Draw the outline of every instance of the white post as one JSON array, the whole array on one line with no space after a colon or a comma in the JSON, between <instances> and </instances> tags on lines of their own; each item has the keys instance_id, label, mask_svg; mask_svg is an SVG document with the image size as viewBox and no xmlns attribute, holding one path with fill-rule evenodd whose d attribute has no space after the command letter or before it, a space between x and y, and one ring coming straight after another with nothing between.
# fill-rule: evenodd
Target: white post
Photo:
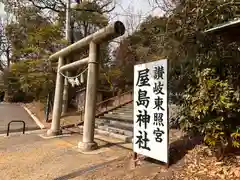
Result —
<instances>
[{"instance_id":1,"label":"white post","mask_svg":"<svg viewBox=\"0 0 240 180\"><path fill-rule=\"evenodd\" d=\"M68 42L69 43L71 39L71 29L70 25L71 21L71 14L70 12L71 0L67 0L66 11L66 29L65 31L66 35L66 39ZM63 99L62 110L62 115L63 115L67 112L68 106L68 100L69 84L67 78L65 78L64 83ZM70 63L70 59L68 58L66 58L66 64L69 64ZM69 76L70 74L70 72L68 71L66 71L66 75Z\"/></svg>"},{"instance_id":2,"label":"white post","mask_svg":"<svg viewBox=\"0 0 240 180\"><path fill-rule=\"evenodd\" d=\"M70 13L71 0L67 0L66 11L66 27L65 32L66 30L65 34L66 32L65 36L67 41L70 42L71 36L71 26L70 28L71 20L71 11Z\"/></svg>"},{"instance_id":3,"label":"white post","mask_svg":"<svg viewBox=\"0 0 240 180\"><path fill-rule=\"evenodd\" d=\"M93 42L90 42L89 51L88 73L86 94L85 107L84 121L83 136L82 142L79 142L78 147L83 151L90 151L95 149L98 147L96 142L94 142L94 138L95 120L96 102L97 94L96 96L98 78L99 64L98 65L99 51L99 45Z\"/></svg>"},{"instance_id":4,"label":"white post","mask_svg":"<svg viewBox=\"0 0 240 180\"><path fill-rule=\"evenodd\" d=\"M60 120L62 108L62 104L63 90L63 86L64 80L63 76L59 73L60 67L63 66L64 62L64 61L63 57L59 57L58 66L58 70L56 80L55 94L54 99L53 113L52 118L51 129L48 130L47 135L50 136L54 136L59 135L62 133L60 127Z\"/></svg>"}]
</instances>

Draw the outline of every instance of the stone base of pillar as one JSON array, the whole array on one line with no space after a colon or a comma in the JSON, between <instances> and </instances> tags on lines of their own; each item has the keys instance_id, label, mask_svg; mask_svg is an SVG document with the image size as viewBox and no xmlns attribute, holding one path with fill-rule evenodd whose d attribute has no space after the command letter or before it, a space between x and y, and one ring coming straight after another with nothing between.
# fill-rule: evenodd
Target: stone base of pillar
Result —
<instances>
[{"instance_id":1,"label":"stone base of pillar","mask_svg":"<svg viewBox=\"0 0 240 180\"><path fill-rule=\"evenodd\" d=\"M51 129L50 128L47 132L47 136L55 136L62 135L62 130L55 131Z\"/></svg>"},{"instance_id":2,"label":"stone base of pillar","mask_svg":"<svg viewBox=\"0 0 240 180\"><path fill-rule=\"evenodd\" d=\"M66 114L67 113L63 112L62 111L61 116L65 116Z\"/></svg>"},{"instance_id":3,"label":"stone base of pillar","mask_svg":"<svg viewBox=\"0 0 240 180\"><path fill-rule=\"evenodd\" d=\"M98 149L98 144L95 142L80 142L78 143L78 147L81 151L85 152L92 151Z\"/></svg>"}]
</instances>

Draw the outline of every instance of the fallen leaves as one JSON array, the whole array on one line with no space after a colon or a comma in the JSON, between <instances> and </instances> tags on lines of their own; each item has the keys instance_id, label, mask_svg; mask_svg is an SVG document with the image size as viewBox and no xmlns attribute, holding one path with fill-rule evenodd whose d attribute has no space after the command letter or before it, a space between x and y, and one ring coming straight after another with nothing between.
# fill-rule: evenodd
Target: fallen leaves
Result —
<instances>
[{"instance_id":1,"label":"fallen leaves","mask_svg":"<svg viewBox=\"0 0 240 180\"><path fill-rule=\"evenodd\" d=\"M240 156L236 156L232 154L222 160L224 161L218 162L212 153L207 146L201 145L196 145L193 149L187 150L183 154L179 153L182 152L180 148L176 148L176 151L171 152L171 156L177 159L176 163L172 165L167 169L159 163L148 161L144 156L138 155L137 159L133 160L133 155L132 153L121 162L117 162L112 163L109 167L95 172L96 180L136 180L140 179L153 180L236 180L240 179ZM89 180L91 176L90 175L85 177L86 178L80 177L84 180ZM101 174L101 170L105 174L104 178ZM136 166L133 167L134 162ZM183 141L181 144L185 144Z\"/></svg>"},{"instance_id":2,"label":"fallen leaves","mask_svg":"<svg viewBox=\"0 0 240 180\"><path fill-rule=\"evenodd\" d=\"M176 179L180 179L179 176L185 176L185 178L196 179L202 180L206 179L210 180L211 179L233 180L240 179L240 164L239 160L235 162L231 163L228 162L231 162L227 159L224 161L218 162L217 163L216 158L210 156L206 156L206 149L208 148L202 145L198 145L185 156L185 164L181 172L177 173ZM208 152L207 154L211 155L212 154Z\"/></svg>"}]
</instances>

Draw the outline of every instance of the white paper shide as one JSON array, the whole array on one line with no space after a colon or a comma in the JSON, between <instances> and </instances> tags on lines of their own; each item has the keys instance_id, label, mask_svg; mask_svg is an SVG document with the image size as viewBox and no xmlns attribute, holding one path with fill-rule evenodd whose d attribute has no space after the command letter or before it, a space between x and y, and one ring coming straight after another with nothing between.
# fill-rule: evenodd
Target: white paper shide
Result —
<instances>
[{"instance_id":1,"label":"white paper shide","mask_svg":"<svg viewBox=\"0 0 240 180\"><path fill-rule=\"evenodd\" d=\"M134 152L156 159L163 162L168 163L168 112L167 99L168 95L167 90L167 59L157 61L139 65L135 65L134 70L134 147Z\"/></svg>"}]
</instances>

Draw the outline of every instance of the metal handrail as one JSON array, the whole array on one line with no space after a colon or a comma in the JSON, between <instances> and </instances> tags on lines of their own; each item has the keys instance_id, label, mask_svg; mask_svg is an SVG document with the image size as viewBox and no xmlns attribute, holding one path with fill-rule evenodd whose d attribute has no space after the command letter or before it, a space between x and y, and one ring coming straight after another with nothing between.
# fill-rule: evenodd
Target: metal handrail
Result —
<instances>
[{"instance_id":1,"label":"metal handrail","mask_svg":"<svg viewBox=\"0 0 240 180\"><path fill-rule=\"evenodd\" d=\"M131 90L129 91L128 91L122 94L118 95L106 100L101 102L96 105L96 115L102 112L97 109L97 108L102 106L102 105L106 104L105 107L104 113L105 111L106 113L109 109L108 110L108 104L106 103L112 100L116 100L118 98L119 100L117 105L115 106L117 107L121 106L121 105L126 103L127 102L121 103L120 101L120 97L122 97L127 94L132 93L132 90ZM113 107L111 108L110 109L111 110L115 108Z\"/></svg>"},{"instance_id":2,"label":"metal handrail","mask_svg":"<svg viewBox=\"0 0 240 180\"><path fill-rule=\"evenodd\" d=\"M112 111L120 107L130 103L133 102L133 99L122 103L119 102L119 104L113 107L108 109L107 106L105 110L101 111L98 112L100 113L96 113L95 117L98 117L110 111Z\"/></svg>"},{"instance_id":3,"label":"metal handrail","mask_svg":"<svg viewBox=\"0 0 240 180\"><path fill-rule=\"evenodd\" d=\"M121 97L125 95L133 92L133 90L132 90L125 92L117 96L116 96L113 97L98 103L96 106L96 114L97 116L100 112L101 113L98 109L98 107L104 104L107 102L112 101L110 100L115 100L116 98L117 97ZM78 113L80 113L80 117L81 117L80 121L83 121L84 113L85 109L82 110ZM121 104L120 99L119 102L117 106L116 107L120 106ZM106 108L104 112L108 111L107 110L107 104L106 104ZM126 103L132 102L130 101ZM124 104L127 102L123 103Z\"/></svg>"},{"instance_id":4,"label":"metal handrail","mask_svg":"<svg viewBox=\"0 0 240 180\"><path fill-rule=\"evenodd\" d=\"M132 90L125 92L119 95L113 97L105 100L101 102L97 103L96 107L97 106L98 106L105 103L111 101L109 100L114 100L117 98L115 97L120 97L127 94L132 93Z\"/></svg>"},{"instance_id":5,"label":"metal handrail","mask_svg":"<svg viewBox=\"0 0 240 180\"><path fill-rule=\"evenodd\" d=\"M11 123L15 122L19 122L23 123L23 134L25 134L25 130L26 124L24 121L20 120L15 120L11 121L8 123L7 136L9 136L10 127Z\"/></svg>"}]
</instances>

